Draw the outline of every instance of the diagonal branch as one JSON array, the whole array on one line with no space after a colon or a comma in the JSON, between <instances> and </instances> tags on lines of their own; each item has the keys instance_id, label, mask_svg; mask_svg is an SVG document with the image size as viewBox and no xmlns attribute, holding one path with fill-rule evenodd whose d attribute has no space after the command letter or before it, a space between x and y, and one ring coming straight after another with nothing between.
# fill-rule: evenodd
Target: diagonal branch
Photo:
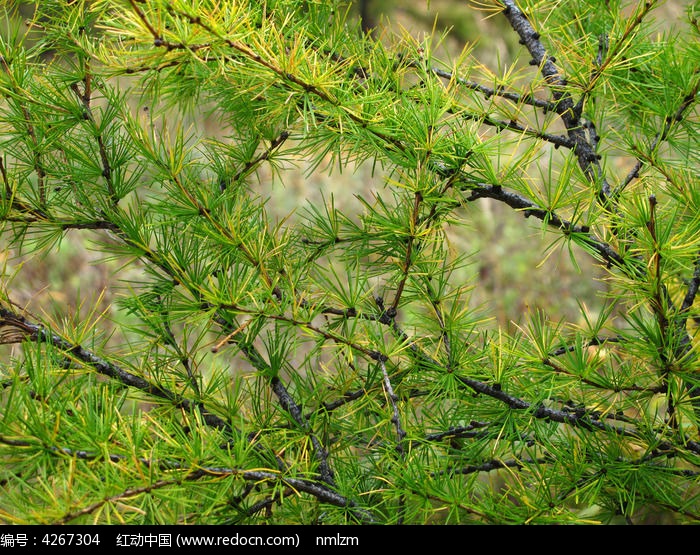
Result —
<instances>
[{"instance_id":1,"label":"diagonal branch","mask_svg":"<svg viewBox=\"0 0 700 555\"><path fill-rule=\"evenodd\" d=\"M284 130L271 140L269 147L253 159L249 160L236 174L230 181L230 183L236 183L242 178L248 175L251 171L273 155L284 143L288 139L290 135L289 131ZM225 182L221 182L220 187L222 192L228 188L229 183Z\"/></svg>"},{"instance_id":2,"label":"diagonal branch","mask_svg":"<svg viewBox=\"0 0 700 555\"><path fill-rule=\"evenodd\" d=\"M555 62L555 58L548 55L545 48L540 40L540 35L533 27L526 16L516 4L514 0L500 0L504 7L503 13L516 33L520 36L521 42L525 45L532 57L531 64L538 67L552 93L554 100L555 111L559 114L567 130L569 137L575 144L574 150L577 155L579 165L590 182L600 186L599 197L603 202L612 194L611 186L606 180L599 162L599 156L587 139L584 127L581 122L581 114L582 106L575 105L570 93L565 90L566 82L560 74Z\"/></svg>"},{"instance_id":3,"label":"diagonal branch","mask_svg":"<svg viewBox=\"0 0 700 555\"><path fill-rule=\"evenodd\" d=\"M83 117L89 123L92 128L92 134L97 142L102 170L102 175L107 185L107 190L110 201L114 206L120 201L115 188L114 177L114 172L111 166L103 134L99 130L99 125L96 119L91 105L92 85L92 76L86 68L86 72L83 78L83 90L81 91L77 83L71 84L70 88L79 99L83 106Z\"/></svg>"},{"instance_id":4,"label":"diagonal branch","mask_svg":"<svg viewBox=\"0 0 700 555\"><path fill-rule=\"evenodd\" d=\"M490 198L502 202L515 209L523 212L526 218L532 216L546 222L549 226L560 230L569 235L575 234L585 246L589 248L610 266L616 267L622 270L628 275L638 277L642 275L642 268L636 265L631 265L612 246L593 235L587 226L579 226L570 221L563 219L554 212L540 208L535 203L524 197L497 185L463 182L463 190L472 192L466 200L473 201L482 198Z\"/></svg>"},{"instance_id":5,"label":"diagonal branch","mask_svg":"<svg viewBox=\"0 0 700 555\"><path fill-rule=\"evenodd\" d=\"M26 142L31 152L33 166L37 176L37 180L40 206L44 208L46 204L46 181L47 177L44 160L40 148L40 144L33 121L34 117L29 110L30 109L17 98L16 103L23 115L23 121L28 139ZM3 56L0 56L0 64L9 77L15 91L20 91L20 87L14 78L12 71L8 62ZM21 98L21 94L16 95Z\"/></svg>"},{"instance_id":6,"label":"diagonal branch","mask_svg":"<svg viewBox=\"0 0 700 555\"><path fill-rule=\"evenodd\" d=\"M436 75L447 80L453 80L461 86L481 93L488 99L493 96L501 97L511 101L517 104L524 104L550 111L554 111L554 105L548 101L539 99L530 94L523 94L507 91L501 86L493 88L455 76L450 72L437 68L429 69Z\"/></svg>"},{"instance_id":7,"label":"diagonal branch","mask_svg":"<svg viewBox=\"0 0 700 555\"><path fill-rule=\"evenodd\" d=\"M700 79L697 79L689 92L685 95L675 113L665 118L662 130L656 134L649 147L649 152L653 153L660 143L664 142L668 137L671 130L676 123L681 122L691 107L697 102L698 94L700 91ZM644 162L641 156L627 175L625 179L613 192L613 198L617 198L631 182L639 177L639 174Z\"/></svg>"},{"instance_id":8,"label":"diagonal branch","mask_svg":"<svg viewBox=\"0 0 700 555\"><path fill-rule=\"evenodd\" d=\"M168 389L150 382L97 355L78 344L73 343L52 332L42 324L34 323L23 316L0 306L0 331L8 327L13 327L17 335L13 342L28 340L51 345L63 352L70 358L81 362L91 367L101 374L153 396L173 402L174 406L193 412L197 410L207 425L230 433L232 429L231 424L204 408L200 404L180 396Z\"/></svg>"},{"instance_id":9,"label":"diagonal branch","mask_svg":"<svg viewBox=\"0 0 700 555\"><path fill-rule=\"evenodd\" d=\"M255 347L239 337L232 338L254 367L264 376L268 376L271 388L277 397L283 409L289 413L299 427L307 433L313 446L319 465L321 479L332 487L335 487L334 474L328 461L328 452L317 437L312 431L302 412L301 408L291 395L278 376L274 375L269 365ZM226 326L225 318L219 318L221 325Z\"/></svg>"},{"instance_id":10,"label":"diagonal branch","mask_svg":"<svg viewBox=\"0 0 700 555\"><path fill-rule=\"evenodd\" d=\"M105 504L151 492L156 489L177 485L190 481L194 481L207 477L240 477L244 480L256 483L265 482L281 483L289 487L294 491L311 494L322 502L337 506L350 508L360 522L372 523L374 519L370 512L359 508L356 503L318 483L302 478L287 477L269 471L247 470L235 468L200 466L190 468L175 461L150 461L143 459L140 461L150 467L156 466L169 471L180 470L186 473L182 476L166 480L158 480L150 484L134 488L128 488L121 492L112 496L106 497L84 508L67 513L55 524L65 524L79 517L93 512ZM100 459L105 456L79 451L74 451L67 449L54 449L55 452L83 459ZM109 454L110 461L126 460L127 458Z\"/></svg>"}]
</instances>

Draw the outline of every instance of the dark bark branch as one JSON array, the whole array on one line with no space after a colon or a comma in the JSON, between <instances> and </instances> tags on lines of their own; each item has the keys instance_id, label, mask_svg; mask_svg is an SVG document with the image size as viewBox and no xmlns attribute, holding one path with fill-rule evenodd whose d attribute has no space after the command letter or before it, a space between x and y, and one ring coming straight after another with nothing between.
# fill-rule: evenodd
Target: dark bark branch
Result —
<instances>
[{"instance_id":1,"label":"dark bark branch","mask_svg":"<svg viewBox=\"0 0 700 555\"><path fill-rule=\"evenodd\" d=\"M299 427L307 432L314 448L319 465L320 474L323 481L335 488L335 482L333 472L328 462L328 452L321 443L317 436L311 431L307 421L304 417L301 409L278 377L273 377L270 382L273 391L276 395L283 409L289 413Z\"/></svg>"},{"instance_id":2,"label":"dark bark branch","mask_svg":"<svg viewBox=\"0 0 700 555\"><path fill-rule=\"evenodd\" d=\"M533 27L526 16L516 4L514 0L500 0L504 8L503 13L516 33L520 36L521 42L525 45L532 57L532 64L538 67L552 93L555 108L566 128L570 139L574 142L579 165L586 176L592 184L600 187L599 194L601 200L605 201L611 194L611 188L604 175L599 162L599 157L587 139L580 117L582 106L574 104L572 97L566 90L566 81L562 78L556 65L554 58L548 55L540 39L540 35Z\"/></svg>"},{"instance_id":3,"label":"dark bark branch","mask_svg":"<svg viewBox=\"0 0 700 555\"><path fill-rule=\"evenodd\" d=\"M157 398L165 399L173 403L173 405L191 412L195 410L199 411L206 424L215 428L229 432L233 431L230 423L204 409L196 402L186 399L167 389L152 383L142 377L135 375L112 363L98 356L81 346L72 343L53 333L44 326L30 321L23 316L4 308L0 307L0 328L9 321L11 325L18 326L23 333L24 339L48 344L58 349L71 359L81 362L95 369L98 373L114 379L127 386L132 387Z\"/></svg>"},{"instance_id":4,"label":"dark bark branch","mask_svg":"<svg viewBox=\"0 0 700 555\"><path fill-rule=\"evenodd\" d=\"M106 502L150 492L155 489L180 484L186 481L195 481L205 477L211 477L238 476L245 480L257 483L262 482L281 482L288 485L295 491L309 493L323 502L336 506L351 508L359 520L365 522L373 522L373 518L370 512L358 508L357 504L332 490L326 486L310 480L291 477L266 471L251 471L234 468L201 466L191 469L177 461L153 461L146 459L138 459L148 467L156 467L166 471L183 470L184 475L168 480L159 480L151 484L137 488L130 488L121 493L101 501L83 509L67 514L59 522L66 523L84 514L88 514ZM104 458L103 454L92 453L85 451L79 451L63 448L52 448L51 451L85 460L95 460ZM107 455L109 459L114 462L132 460L125 456L115 455ZM5 443L4 438L0 437L0 442Z\"/></svg>"},{"instance_id":5,"label":"dark bark branch","mask_svg":"<svg viewBox=\"0 0 700 555\"><path fill-rule=\"evenodd\" d=\"M700 252L695 262L693 275L688 284L686 294L682 302L680 310L682 317L679 325L684 328L686 327L688 316L688 312L693 305L699 289L700 287Z\"/></svg>"},{"instance_id":6,"label":"dark bark branch","mask_svg":"<svg viewBox=\"0 0 700 555\"><path fill-rule=\"evenodd\" d=\"M500 201L517 210L522 211L525 217L533 216L545 222L551 227L558 229L570 235L575 233L582 243L593 251L610 266L616 267L624 271L628 276L639 277L641 269L631 261L627 262L612 246L595 237L587 226L580 226L562 218L555 213L541 208L528 199L516 193L508 191L502 187L483 183L463 183L463 190L472 192L465 200L472 201L482 198L490 198Z\"/></svg>"}]
</instances>

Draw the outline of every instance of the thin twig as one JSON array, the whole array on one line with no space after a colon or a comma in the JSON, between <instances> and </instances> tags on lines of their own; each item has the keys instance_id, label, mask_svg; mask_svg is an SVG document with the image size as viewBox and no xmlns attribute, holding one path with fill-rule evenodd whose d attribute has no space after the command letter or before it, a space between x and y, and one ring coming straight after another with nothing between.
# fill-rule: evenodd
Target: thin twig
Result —
<instances>
[{"instance_id":1,"label":"thin twig","mask_svg":"<svg viewBox=\"0 0 700 555\"><path fill-rule=\"evenodd\" d=\"M653 153L657 148L660 143L666 141L670 133L673 126L678 122L682 121L688 111L697 101L698 94L700 91L700 79L697 79L690 90L684 97L674 114L665 118L662 130L656 134L649 146L649 152ZM640 156L624 180L613 192L613 198L617 198L633 180L638 178L644 162Z\"/></svg>"},{"instance_id":2,"label":"thin twig","mask_svg":"<svg viewBox=\"0 0 700 555\"><path fill-rule=\"evenodd\" d=\"M479 83L454 76L453 73L437 68L430 68L431 72L440 77L448 80L453 81L466 88L480 92L488 99L493 96L501 97L512 101L517 104L524 104L533 106L548 111L554 111L554 104L548 101L538 99L530 94L521 94L507 91L502 86L494 88L488 87Z\"/></svg>"},{"instance_id":3,"label":"thin twig","mask_svg":"<svg viewBox=\"0 0 700 555\"><path fill-rule=\"evenodd\" d=\"M242 169L237 172L230 182L223 182L219 185L222 192L226 190L230 183L236 183L243 177L249 174L251 170L258 166L262 162L269 159L275 151L279 149L290 136L289 131L283 130L270 142L270 146L257 156L245 164Z\"/></svg>"},{"instance_id":4,"label":"thin twig","mask_svg":"<svg viewBox=\"0 0 700 555\"><path fill-rule=\"evenodd\" d=\"M81 92L77 83L73 83L70 87L83 104L83 117L91 124L98 147L102 169L102 176L105 180L110 201L115 205L118 203L119 199L115 188L113 172L102 133L97 132L98 125L91 107L92 80L89 71L86 71L83 81L83 91Z\"/></svg>"}]
</instances>

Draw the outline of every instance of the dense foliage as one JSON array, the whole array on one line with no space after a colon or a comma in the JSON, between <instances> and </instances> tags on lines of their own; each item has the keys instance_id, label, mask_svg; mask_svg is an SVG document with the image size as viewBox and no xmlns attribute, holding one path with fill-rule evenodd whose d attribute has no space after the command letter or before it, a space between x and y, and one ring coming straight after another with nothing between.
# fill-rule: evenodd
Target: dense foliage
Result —
<instances>
[{"instance_id":1,"label":"dense foliage","mask_svg":"<svg viewBox=\"0 0 700 555\"><path fill-rule=\"evenodd\" d=\"M459 523L640 522L659 512L674 523L700 520L699 364L694 339L700 271L699 23L692 6L679 24L664 33L655 14L660 2L496 0L470 4L479 17L501 18L513 40L498 69L479 59L471 42L453 57L440 36L364 32L344 3L326 1L78 0L38 2L30 22L0 39L0 218L7 255L1 288L0 521L10 523ZM523 217L506 221L527 241L534 221L548 244L538 262L556 276L552 253L567 250L582 282L603 279L599 303L578 302L578 318L564 319L534 307L517 327L499 325L479 277L469 239L475 213L494 204ZM31 311L14 297L26 267L42 264L77 235L98 253L118 293L105 311L95 291L83 291L83 303L56 312ZM301 167L314 192L285 214L270 199ZM340 204L333 181L354 171L373 178L373 188L358 177L351 199ZM518 295L534 284L525 276L505 286Z\"/></svg>"}]
</instances>

